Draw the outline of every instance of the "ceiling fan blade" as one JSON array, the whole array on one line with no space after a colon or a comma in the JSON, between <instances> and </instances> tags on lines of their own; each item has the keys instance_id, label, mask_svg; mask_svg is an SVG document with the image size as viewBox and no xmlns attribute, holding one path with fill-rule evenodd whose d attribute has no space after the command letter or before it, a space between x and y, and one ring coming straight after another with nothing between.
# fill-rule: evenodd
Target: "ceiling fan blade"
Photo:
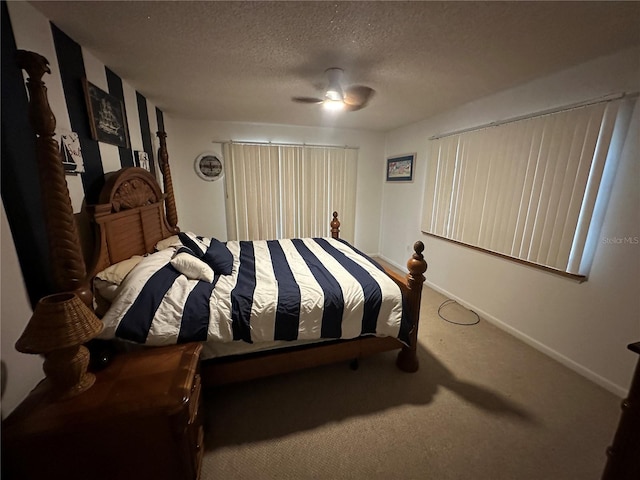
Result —
<instances>
[{"instance_id":1,"label":"ceiling fan blade","mask_svg":"<svg viewBox=\"0 0 640 480\"><path fill-rule=\"evenodd\" d=\"M372 88L361 85L351 85L345 91L344 97L345 109L348 111L355 111L365 107L373 96L375 92Z\"/></svg>"},{"instance_id":2,"label":"ceiling fan blade","mask_svg":"<svg viewBox=\"0 0 640 480\"><path fill-rule=\"evenodd\" d=\"M323 103L323 99L318 98L314 97L292 97L292 101L299 103L312 104L318 104Z\"/></svg>"}]
</instances>

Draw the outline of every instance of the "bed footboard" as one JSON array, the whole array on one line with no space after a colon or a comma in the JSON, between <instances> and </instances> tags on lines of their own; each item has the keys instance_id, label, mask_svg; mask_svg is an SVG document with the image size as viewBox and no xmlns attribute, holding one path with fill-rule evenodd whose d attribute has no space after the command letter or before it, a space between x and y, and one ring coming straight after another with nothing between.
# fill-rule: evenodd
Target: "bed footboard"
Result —
<instances>
[{"instance_id":1,"label":"bed footboard","mask_svg":"<svg viewBox=\"0 0 640 480\"><path fill-rule=\"evenodd\" d=\"M404 346L398 355L396 364L401 370L412 373L418 370L419 366L417 355L417 338L419 323L422 288L425 280L424 274L427 269L427 264L422 253L425 247L422 241L416 241L413 246L414 252L407 263L408 274L404 276L393 270L385 268L386 273L398 284L402 292L404 303L404 307L408 309L412 325L410 333L410 346ZM385 347L389 344L383 339L371 339L370 346L362 352L368 354L391 349ZM337 212L333 212L333 217L330 224L332 238L339 238L340 224ZM375 342L380 347L373 346Z\"/></svg>"}]
</instances>

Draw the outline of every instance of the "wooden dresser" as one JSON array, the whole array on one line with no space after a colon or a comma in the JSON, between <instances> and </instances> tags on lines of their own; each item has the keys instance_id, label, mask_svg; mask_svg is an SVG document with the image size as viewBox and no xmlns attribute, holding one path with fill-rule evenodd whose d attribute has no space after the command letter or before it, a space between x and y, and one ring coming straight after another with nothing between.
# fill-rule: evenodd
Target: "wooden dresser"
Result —
<instances>
[{"instance_id":1,"label":"wooden dresser","mask_svg":"<svg viewBox=\"0 0 640 480\"><path fill-rule=\"evenodd\" d=\"M201 344L185 344L116 355L109 366L96 374L96 383L87 391L71 399L57 402L50 401L47 395L46 380L37 386L19 407L2 423L2 459L3 479L37 479L120 480L137 479L198 480L203 450L203 436L199 366Z\"/></svg>"}]
</instances>

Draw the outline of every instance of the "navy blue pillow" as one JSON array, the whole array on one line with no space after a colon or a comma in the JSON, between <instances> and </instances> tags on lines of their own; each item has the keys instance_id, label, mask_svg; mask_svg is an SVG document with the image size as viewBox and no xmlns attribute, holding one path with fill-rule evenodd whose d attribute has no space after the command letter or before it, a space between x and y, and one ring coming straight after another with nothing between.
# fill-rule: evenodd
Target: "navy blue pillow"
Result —
<instances>
[{"instance_id":1,"label":"navy blue pillow","mask_svg":"<svg viewBox=\"0 0 640 480\"><path fill-rule=\"evenodd\" d=\"M188 248L199 258L200 258L204 255L203 248L195 241L184 232L178 232L178 236L183 245Z\"/></svg>"},{"instance_id":2,"label":"navy blue pillow","mask_svg":"<svg viewBox=\"0 0 640 480\"><path fill-rule=\"evenodd\" d=\"M202 258L202 260L206 263L213 269L215 273L223 275L228 275L232 273L233 263L233 255L226 246L225 244L214 238L212 238L209 246L206 252Z\"/></svg>"}]
</instances>

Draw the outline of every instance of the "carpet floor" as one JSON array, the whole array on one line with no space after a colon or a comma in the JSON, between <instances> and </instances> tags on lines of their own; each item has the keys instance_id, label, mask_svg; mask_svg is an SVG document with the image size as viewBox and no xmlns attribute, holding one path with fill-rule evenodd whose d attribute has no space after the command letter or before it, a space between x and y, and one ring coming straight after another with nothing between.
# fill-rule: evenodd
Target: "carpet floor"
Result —
<instances>
[{"instance_id":1,"label":"carpet floor","mask_svg":"<svg viewBox=\"0 0 640 480\"><path fill-rule=\"evenodd\" d=\"M445 297L424 287L418 352L421 370L410 375L395 368L395 352L385 353L361 360L358 371L344 363L205 391L205 450L201 479L206 480L304 479L529 480L598 480L606 462L605 450L613 437L620 415L619 398L487 322L465 327L442 321L437 312ZM464 311L450 313L468 323Z\"/></svg>"}]
</instances>

